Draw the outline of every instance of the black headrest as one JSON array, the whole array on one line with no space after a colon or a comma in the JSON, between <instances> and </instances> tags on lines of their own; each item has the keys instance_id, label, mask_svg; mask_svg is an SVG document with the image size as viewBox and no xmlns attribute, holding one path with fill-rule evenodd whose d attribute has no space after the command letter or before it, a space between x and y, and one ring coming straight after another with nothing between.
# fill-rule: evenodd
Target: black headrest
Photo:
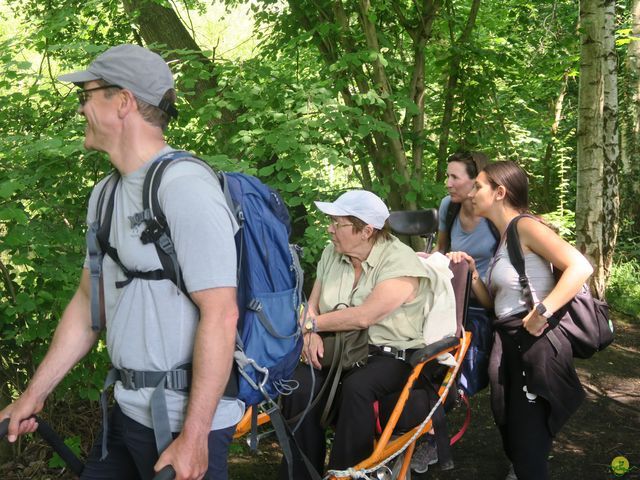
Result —
<instances>
[{"instance_id":1,"label":"black headrest","mask_svg":"<svg viewBox=\"0 0 640 480\"><path fill-rule=\"evenodd\" d=\"M438 229L438 211L432 207L432 209L413 211L392 211L388 220L391 228L394 232L403 235L416 235L423 236L435 233Z\"/></svg>"}]
</instances>

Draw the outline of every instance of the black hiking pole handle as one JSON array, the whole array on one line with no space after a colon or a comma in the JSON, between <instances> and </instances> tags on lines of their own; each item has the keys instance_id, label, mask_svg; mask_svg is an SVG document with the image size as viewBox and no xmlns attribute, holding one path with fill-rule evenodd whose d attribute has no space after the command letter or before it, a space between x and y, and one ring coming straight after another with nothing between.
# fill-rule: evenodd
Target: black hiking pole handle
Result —
<instances>
[{"instance_id":1,"label":"black hiking pole handle","mask_svg":"<svg viewBox=\"0 0 640 480\"><path fill-rule=\"evenodd\" d=\"M79 476L80 476L84 468L83 464L78 458L64 442L62 438L52 429L50 425L39 417L35 416L34 417L38 425L37 431L41 436L53 449L62 459L72 472ZM8 434L9 419L8 418L0 422L0 441Z\"/></svg>"},{"instance_id":2,"label":"black hiking pole handle","mask_svg":"<svg viewBox=\"0 0 640 480\"><path fill-rule=\"evenodd\" d=\"M175 478L176 473L174 469L171 465L167 465L161 469L153 478L153 480L174 480Z\"/></svg>"},{"instance_id":3,"label":"black hiking pole handle","mask_svg":"<svg viewBox=\"0 0 640 480\"><path fill-rule=\"evenodd\" d=\"M0 440L2 440L8 434L9 418L7 418L1 422L0 423Z\"/></svg>"}]
</instances>

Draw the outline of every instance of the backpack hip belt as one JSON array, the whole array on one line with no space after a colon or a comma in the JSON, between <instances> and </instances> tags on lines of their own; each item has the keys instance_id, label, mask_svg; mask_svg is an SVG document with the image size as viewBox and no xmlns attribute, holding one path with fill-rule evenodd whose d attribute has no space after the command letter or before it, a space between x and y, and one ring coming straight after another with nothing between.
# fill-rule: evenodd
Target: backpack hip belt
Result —
<instances>
[{"instance_id":1,"label":"backpack hip belt","mask_svg":"<svg viewBox=\"0 0 640 480\"><path fill-rule=\"evenodd\" d=\"M112 368L109 372L105 381L100 399L103 420L102 445L102 460L107 456L108 420L108 408L107 389L118 381L122 383L123 388L130 390L137 390L143 388L154 388L151 398L151 413L155 438L160 453L171 443L172 437L166 401L165 390L185 391L189 388L191 381L191 367L187 367L164 371L140 371L129 369L122 369Z\"/></svg>"},{"instance_id":2,"label":"backpack hip belt","mask_svg":"<svg viewBox=\"0 0 640 480\"><path fill-rule=\"evenodd\" d=\"M116 369L123 388L130 390L137 390L141 388L155 388L163 381L165 389L174 390L186 390L190 387L191 381L191 369L188 368L165 371L142 371L127 369Z\"/></svg>"}]
</instances>

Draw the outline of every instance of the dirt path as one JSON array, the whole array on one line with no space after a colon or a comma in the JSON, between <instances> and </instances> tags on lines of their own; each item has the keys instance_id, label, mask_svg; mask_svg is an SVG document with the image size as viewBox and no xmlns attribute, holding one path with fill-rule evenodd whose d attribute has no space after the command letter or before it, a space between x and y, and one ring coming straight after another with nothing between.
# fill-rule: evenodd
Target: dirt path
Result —
<instances>
[{"instance_id":1,"label":"dirt path","mask_svg":"<svg viewBox=\"0 0 640 480\"><path fill-rule=\"evenodd\" d=\"M640 322L614 315L617 328L616 342L612 346L588 360L576 360L577 369L588 397L576 415L572 417L555 441L550 462L552 480L565 480L640 479ZM488 390L471 399L472 421L468 431L453 449L456 469L442 473L436 465L426 474L412 477L419 480L503 480L508 468L508 462L502 451L501 440L493 421L490 411ZM277 444L272 444L253 457L241 451L233 458L230 473L233 480L263 480L276 478L276 465L280 458L277 452ZM616 477L611 470L611 461L620 455L625 456L630 464L630 472ZM464 408L459 408L451 414L451 430L455 431L463 422Z\"/></svg>"},{"instance_id":2,"label":"dirt path","mask_svg":"<svg viewBox=\"0 0 640 480\"><path fill-rule=\"evenodd\" d=\"M578 412L568 423L555 441L550 463L553 480L565 480L640 479L640 321L614 315L617 331L616 342L606 350L589 359L576 362L579 374L587 393L587 399ZM472 420L468 432L453 448L455 467L453 471L441 472L436 464L428 473L413 478L419 480L503 480L508 467L508 462L502 451L500 438L490 414L488 390L472 398ZM277 478L277 469L281 457L278 444L269 439L264 441L258 454L249 453L242 440L233 444L230 459L230 479L235 480L268 480ZM48 469L47 464L52 451L42 442L28 444L23 454L0 466L0 480L25 480L70 479L75 477L58 469ZM618 456L625 456L630 464L630 471L623 475L615 476L611 470L611 461ZM456 431L462 423L465 409L459 407L450 414L450 431Z\"/></svg>"},{"instance_id":3,"label":"dirt path","mask_svg":"<svg viewBox=\"0 0 640 480\"><path fill-rule=\"evenodd\" d=\"M633 324L627 319L616 317L617 334L616 341L612 346L590 359L576 361L578 372L587 394L587 399L555 440L550 462L551 478L555 480L565 479L596 480L613 478L640 479L640 326L637 320ZM478 398L472 398L473 415L471 427L460 442L454 446L455 470L441 473L437 468L417 478L438 480L503 479L508 469L508 462L502 451L501 440L491 417L488 392L484 391ZM611 460L620 455L626 456L633 470L617 478L611 471ZM456 412L457 422L461 421L460 412Z\"/></svg>"}]
</instances>

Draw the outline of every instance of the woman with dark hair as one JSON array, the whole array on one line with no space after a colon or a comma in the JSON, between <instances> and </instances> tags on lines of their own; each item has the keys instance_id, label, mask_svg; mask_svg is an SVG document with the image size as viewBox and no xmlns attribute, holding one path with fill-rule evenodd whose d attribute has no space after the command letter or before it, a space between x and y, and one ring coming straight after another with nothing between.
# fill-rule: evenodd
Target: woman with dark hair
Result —
<instances>
[{"instance_id":1,"label":"woman with dark hair","mask_svg":"<svg viewBox=\"0 0 640 480\"><path fill-rule=\"evenodd\" d=\"M528 213L528 180L525 172L513 162L505 161L488 164L479 174L469 195L475 213L491 221L501 234L501 240L488 272L486 283L482 280L473 257L464 252L451 252L448 256L455 262L466 260L470 264L473 291L482 304L495 310L494 326L496 330L490 365L493 414L503 439L503 446L513 468L506 479L544 480L549 478L547 459L553 438L569 417L576 411L585 396L573 365L571 345L560 329L555 331L560 344L555 346L545 337L552 315L572 299L593 271L588 261L573 247L537 218L520 215ZM508 225L518 217L517 229L533 297L538 300L531 309L529 298L520 285L518 275L509 258L505 239ZM555 282L552 266L563 273Z\"/></svg>"},{"instance_id":2,"label":"woman with dark hair","mask_svg":"<svg viewBox=\"0 0 640 480\"><path fill-rule=\"evenodd\" d=\"M444 253L451 251L465 251L474 257L479 273L484 277L497 242L497 239L488 220L475 213L469 195L477 175L489 162L488 156L480 152L472 152L463 151L452 154L448 159L446 186L449 194L442 199L439 209L439 225L437 251Z\"/></svg>"},{"instance_id":3,"label":"woman with dark hair","mask_svg":"<svg viewBox=\"0 0 640 480\"><path fill-rule=\"evenodd\" d=\"M473 257L480 276L484 278L497 244L499 235L493 224L485 218L475 213L469 196L478 173L489 163L488 156L480 152L468 152L464 151L455 153L448 158L446 187L449 193L442 201L439 210L439 229L437 250L443 253L451 251L464 251ZM472 334L472 342L462 367L459 384L470 397L488 385L488 375L487 370L492 338L490 314L475 298L471 298L467 314L467 328ZM422 452L418 448L414 461L418 463ZM421 474L420 467L413 469Z\"/></svg>"}]
</instances>

